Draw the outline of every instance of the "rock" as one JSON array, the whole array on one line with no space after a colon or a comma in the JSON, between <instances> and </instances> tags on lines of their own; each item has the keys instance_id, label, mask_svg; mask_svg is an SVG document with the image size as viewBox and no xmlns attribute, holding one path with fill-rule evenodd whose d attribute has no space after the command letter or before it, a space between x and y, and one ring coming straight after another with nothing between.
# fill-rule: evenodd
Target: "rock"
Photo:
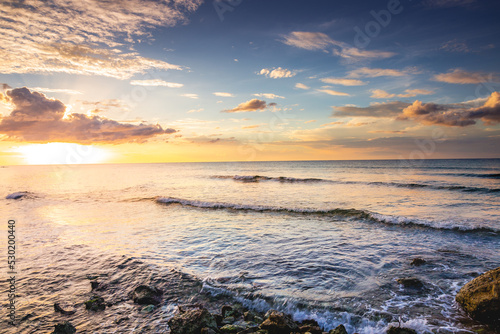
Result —
<instances>
[{"instance_id":1,"label":"rock","mask_svg":"<svg viewBox=\"0 0 500 334\"><path fill-rule=\"evenodd\" d=\"M473 319L491 326L500 328L500 267L489 271L477 277L463 286L456 296L456 300L469 315Z\"/></svg>"},{"instance_id":2,"label":"rock","mask_svg":"<svg viewBox=\"0 0 500 334\"><path fill-rule=\"evenodd\" d=\"M415 266L420 266L426 263L426 261L424 259L420 258L414 258L410 264L410 265Z\"/></svg>"},{"instance_id":3,"label":"rock","mask_svg":"<svg viewBox=\"0 0 500 334\"><path fill-rule=\"evenodd\" d=\"M66 321L65 322L55 325L55 330L54 328L53 334L72 334L76 333L76 328L70 323Z\"/></svg>"},{"instance_id":4,"label":"rock","mask_svg":"<svg viewBox=\"0 0 500 334\"><path fill-rule=\"evenodd\" d=\"M140 312L143 313L150 313L154 311L155 310L155 306L153 305L148 305L144 307L143 307Z\"/></svg>"},{"instance_id":5,"label":"rock","mask_svg":"<svg viewBox=\"0 0 500 334\"><path fill-rule=\"evenodd\" d=\"M397 282L403 286L404 288L417 289L421 289L425 286L424 285L419 279L412 277L408 277L410 278L403 278L397 279Z\"/></svg>"},{"instance_id":6,"label":"rock","mask_svg":"<svg viewBox=\"0 0 500 334\"><path fill-rule=\"evenodd\" d=\"M181 314L175 316L167 322L171 330L171 334L200 334L202 329L205 328L211 329L215 331L218 331L216 320L214 318L205 308L195 308L187 311Z\"/></svg>"},{"instance_id":7,"label":"rock","mask_svg":"<svg viewBox=\"0 0 500 334\"><path fill-rule=\"evenodd\" d=\"M216 334L216 333L213 329L205 327L206 328L202 328L201 330L201 334Z\"/></svg>"},{"instance_id":8,"label":"rock","mask_svg":"<svg viewBox=\"0 0 500 334\"><path fill-rule=\"evenodd\" d=\"M271 310L266 313L264 322L260 325L260 329L266 330L271 334L288 334L291 332L295 332L299 331L298 325L292 320L290 316L275 310Z\"/></svg>"},{"instance_id":9,"label":"rock","mask_svg":"<svg viewBox=\"0 0 500 334\"><path fill-rule=\"evenodd\" d=\"M340 324L342 325L337 326L336 328L329 331L329 334L348 334L344 326L344 325Z\"/></svg>"},{"instance_id":10,"label":"rock","mask_svg":"<svg viewBox=\"0 0 500 334\"><path fill-rule=\"evenodd\" d=\"M225 318L233 315L233 309L232 307L228 305L223 305L221 309L221 314L223 318Z\"/></svg>"},{"instance_id":11,"label":"rock","mask_svg":"<svg viewBox=\"0 0 500 334\"><path fill-rule=\"evenodd\" d=\"M317 321L310 319L311 320L306 320L302 321L300 328L300 332L304 333L308 332L312 334L322 334L322 331L317 322Z\"/></svg>"},{"instance_id":12,"label":"rock","mask_svg":"<svg viewBox=\"0 0 500 334\"><path fill-rule=\"evenodd\" d=\"M157 305L161 303L162 299L163 292L157 288L144 285L141 285L136 288L130 294L131 299L136 303L142 305Z\"/></svg>"},{"instance_id":13,"label":"rock","mask_svg":"<svg viewBox=\"0 0 500 334\"><path fill-rule=\"evenodd\" d=\"M391 326L386 333L389 334L418 334L415 330L408 328L401 327L397 327Z\"/></svg>"},{"instance_id":14,"label":"rock","mask_svg":"<svg viewBox=\"0 0 500 334\"><path fill-rule=\"evenodd\" d=\"M103 298L98 296L93 296L91 299L85 302L85 306L87 310L94 311L101 311L105 310L106 307L105 302Z\"/></svg>"},{"instance_id":15,"label":"rock","mask_svg":"<svg viewBox=\"0 0 500 334\"><path fill-rule=\"evenodd\" d=\"M228 324L232 324L236 321L234 317L230 316L228 317L227 317L222 320L222 324L224 325Z\"/></svg>"},{"instance_id":16,"label":"rock","mask_svg":"<svg viewBox=\"0 0 500 334\"><path fill-rule=\"evenodd\" d=\"M252 311L248 311L243 314L245 322L246 321L250 321L258 323L262 323L264 319L263 319L262 315L256 312Z\"/></svg>"},{"instance_id":17,"label":"rock","mask_svg":"<svg viewBox=\"0 0 500 334\"><path fill-rule=\"evenodd\" d=\"M219 331L222 333L229 334L233 334L246 330L246 328L244 327L232 324L227 324L220 328Z\"/></svg>"},{"instance_id":18,"label":"rock","mask_svg":"<svg viewBox=\"0 0 500 334\"><path fill-rule=\"evenodd\" d=\"M76 310L67 311L62 308L59 303L55 303L54 306L55 313L56 312L58 312L64 315L72 315L77 312L76 311Z\"/></svg>"}]
</instances>

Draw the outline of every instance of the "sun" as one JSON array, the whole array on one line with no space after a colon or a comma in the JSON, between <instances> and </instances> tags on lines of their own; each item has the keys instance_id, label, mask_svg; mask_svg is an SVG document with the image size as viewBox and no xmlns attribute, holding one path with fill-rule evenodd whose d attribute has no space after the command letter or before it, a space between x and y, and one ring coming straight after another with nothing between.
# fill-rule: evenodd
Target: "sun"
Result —
<instances>
[{"instance_id":1,"label":"sun","mask_svg":"<svg viewBox=\"0 0 500 334\"><path fill-rule=\"evenodd\" d=\"M54 142L56 143L38 144L33 144L21 146L14 149L13 151L20 153L25 163L31 165L42 165L65 164L95 164L104 162L110 157L110 153L106 150L102 148L90 145L82 145L71 143L64 143Z\"/></svg>"}]
</instances>

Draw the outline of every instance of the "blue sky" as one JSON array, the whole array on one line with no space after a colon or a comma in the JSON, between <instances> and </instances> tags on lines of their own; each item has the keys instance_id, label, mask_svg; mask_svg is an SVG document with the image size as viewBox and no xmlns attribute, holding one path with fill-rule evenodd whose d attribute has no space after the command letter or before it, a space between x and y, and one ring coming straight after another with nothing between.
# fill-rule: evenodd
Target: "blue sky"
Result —
<instances>
[{"instance_id":1,"label":"blue sky","mask_svg":"<svg viewBox=\"0 0 500 334\"><path fill-rule=\"evenodd\" d=\"M433 141L435 149L424 154L426 158L498 157L500 152L496 144L500 137L500 71L499 66L500 24L497 18L500 6L497 2L472 0L378 1L303 1L223 0L219 1L185 0L166 1L128 0L119 3L93 0L88 3L33 0L32 6L1 4L0 52L4 61L0 68L0 83L4 83L0 108L3 161L17 163L15 151L20 145L59 142L106 146L115 153L113 162L154 161L344 159L397 158L406 157L419 148L418 141ZM65 106L52 111L54 98ZM27 114L35 123L26 123Z\"/></svg>"}]
</instances>

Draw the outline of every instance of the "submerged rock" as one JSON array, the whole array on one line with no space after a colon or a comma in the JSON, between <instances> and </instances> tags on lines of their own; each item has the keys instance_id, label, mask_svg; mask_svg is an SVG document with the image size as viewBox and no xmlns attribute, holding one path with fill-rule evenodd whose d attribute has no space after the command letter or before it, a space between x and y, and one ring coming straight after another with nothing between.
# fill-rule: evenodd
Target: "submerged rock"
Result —
<instances>
[{"instance_id":1,"label":"submerged rock","mask_svg":"<svg viewBox=\"0 0 500 334\"><path fill-rule=\"evenodd\" d=\"M73 310L69 311L65 310L61 307L59 303L55 303L54 306L55 313L56 312L58 312L64 315L71 315L77 312L75 311L77 310Z\"/></svg>"},{"instance_id":2,"label":"submerged rock","mask_svg":"<svg viewBox=\"0 0 500 334\"><path fill-rule=\"evenodd\" d=\"M495 327L500 327L500 266L477 277L463 286L456 296L456 300L469 315L474 319L485 324Z\"/></svg>"},{"instance_id":3,"label":"submerged rock","mask_svg":"<svg viewBox=\"0 0 500 334\"><path fill-rule=\"evenodd\" d=\"M260 325L260 329L267 330L269 334L288 334L291 332L295 332L299 331L298 325L294 322L290 316L275 310L271 310L266 313L264 322Z\"/></svg>"},{"instance_id":4,"label":"submerged rock","mask_svg":"<svg viewBox=\"0 0 500 334\"><path fill-rule=\"evenodd\" d=\"M105 303L104 298L97 296L93 296L91 299L85 302L85 306L87 310L94 311L101 311L105 310L106 307Z\"/></svg>"},{"instance_id":5,"label":"submerged rock","mask_svg":"<svg viewBox=\"0 0 500 334\"><path fill-rule=\"evenodd\" d=\"M55 330L54 328L53 334L72 334L76 333L76 328L70 323L66 321L65 322L55 325Z\"/></svg>"},{"instance_id":6,"label":"submerged rock","mask_svg":"<svg viewBox=\"0 0 500 334\"><path fill-rule=\"evenodd\" d=\"M167 322L171 330L171 334L200 334L202 329L207 328L206 332L209 328L215 331L218 331L217 324L214 317L204 308L195 308L187 311L181 314L175 316Z\"/></svg>"},{"instance_id":7,"label":"submerged rock","mask_svg":"<svg viewBox=\"0 0 500 334\"><path fill-rule=\"evenodd\" d=\"M21 192L17 192L10 194L6 196L6 199L12 199L17 200L28 196L30 194L27 192L23 191Z\"/></svg>"},{"instance_id":8,"label":"submerged rock","mask_svg":"<svg viewBox=\"0 0 500 334\"><path fill-rule=\"evenodd\" d=\"M403 286L404 288L417 289L421 289L425 286L424 285L419 279L412 277L406 277L408 278L403 278L397 279L397 282Z\"/></svg>"},{"instance_id":9,"label":"submerged rock","mask_svg":"<svg viewBox=\"0 0 500 334\"><path fill-rule=\"evenodd\" d=\"M344 325L340 324L342 325L337 326L336 328L329 331L329 334L348 334L346 329L345 329Z\"/></svg>"},{"instance_id":10,"label":"submerged rock","mask_svg":"<svg viewBox=\"0 0 500 334\"><path fill-rule=\"evenodd\" d=\"M155 287L145 285L141 285L136 288L130 294L131 299L136 303L142 305L157 305L161 303L162 299L163 292Z\"/></svg>"},{"instance_id":11,"label":"submerged rock","mask_svg":"<svg viewBox=\"0 0 500 334\"><path fill-rule=\"evenodd\" d=\"M418 334L415 330L408 328L400 327L396 327L392 326L388 329L387 334Z\"/></svg>"},{"instance_id":12,"label":"submerged rock","mask_svg":"<svg viewBox=\"0 0 500 334\"><path fill-rule=\"evenodd\" d=\"M410 265L415 266L420 266L426 263L426 260L425 260L421 258L414 258L410 264Z\"/></svg>"}]
</instances>

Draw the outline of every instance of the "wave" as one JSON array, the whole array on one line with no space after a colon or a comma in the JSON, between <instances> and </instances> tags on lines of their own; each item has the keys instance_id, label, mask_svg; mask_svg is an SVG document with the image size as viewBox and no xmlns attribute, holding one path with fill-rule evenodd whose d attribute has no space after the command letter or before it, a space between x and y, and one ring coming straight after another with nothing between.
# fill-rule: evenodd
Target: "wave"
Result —
<instances>
[{"instance_id":1,"label":"wave","mask_svg":"<svg viewBox=\"0 0 500 334\"><path fill-rule=\"evenodd\" d=\"M293 214L323 216L351 219L359 219L365 221L393 225L430 228L440 230L451 230L459 232L474 232L495 234L500 236L500 229L486 226L478 226L452 221L444 221L440 222L428 220L398 216L385 215L368 211L368 210L338 208L325 210L302 208L288 208L257 205L249 205L219 202L212 202L192 200L169 197L157 197L155 202L166 205L178 205L200 209L219 210L244 211L251 212Z\"/></svg>"},{"instance_id":2,"label":"wave","mask_svg":"<svg viewBox=\"0 0 500 334\"><path fill-rule=\"evenodd\" d=\"M215 179L232 179L236 181L247 182L271 181L276 181L286 183L302 183L325 182L334 182L332 181L323 179L315 178L304 178L282 177L283 176L277 177L270 177L258 175L248 176L242 176L238 175L230 176L222 176L216 175L211 177Z\"/></svg>"},{"instance_id":3,"label":"wave","mask_svg":"<svg viewBox=\"0 0 500 334\"><path fill-rule=\"evenodd\" d=\"M230 179L245 183L257 183L261 181L276 181L284 183L323 183L346 184L353 184L377 186L383 186L414 189L423 188L421 189L439 190L458 191L472 193L500 193L500 188L473 187L457 185L433 185L422 183L407 183L389 182L373 181L369 182L363 181L353 181L331 180L316 178L308 178L278 177L272 177L257 175L242 176L238 175L231 176L227 175L216 175L210 177L214 179ZM500 175L498 174L482 174L485 175Z\"/></svg>"},{"instance_id":4,"label":"wave","mask_svg":"<svg viewBox=\"0 0 500 334\"><path fill-rule=\"evenodd\" d=\"M31 198L33 197L31 193L26 191L23 191L19 192L15 192L10 194L6 196L6 199L12 199L16 200L24 198Z\"/></svg>"},{"instance_id":5,"label":"wave","mask_svg":"<svg viewBox=\"0 0 500 334\"><path fill-rule=\"evenodd\" d=\"M495 179L500 179L500 173L447 173L445 174L437 174L440 175L458 176L467 177L488 178Z\"/></svg>"}]
</instances>

